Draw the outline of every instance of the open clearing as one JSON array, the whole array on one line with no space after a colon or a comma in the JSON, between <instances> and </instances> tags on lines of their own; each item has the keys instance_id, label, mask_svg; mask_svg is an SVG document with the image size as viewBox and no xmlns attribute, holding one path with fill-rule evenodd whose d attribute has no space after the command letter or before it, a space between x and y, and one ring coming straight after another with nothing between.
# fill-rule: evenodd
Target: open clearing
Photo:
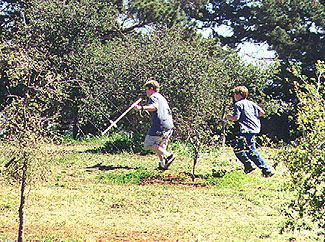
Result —
<instances>
[{"instance_id":1,"label":"open clearing","mask_svg":"<svg viewBox=\"0 0 325 242\"><path fill-rule=\"evenodd\" d=\"M263 178L258 170L248 175L243 173L241 164L235 158L231 150L227 148L211 153L202 154L199 159L196 172L197 177L194 183L191 178L192 160L183 146L171 147L178 150L178 157L167 172L156 171L157 159L154 155L143 156L124 153L114 155L89 152L95 145L91 143L50 146L46 148L53 154L48 162L47 182L39 182L29 188L25 210L25 239L31 241L231 241L312 241L306 234L279 234L280 228L284 221L282 210L292 194L286 185L287 178L285 168L280 164L276 170L276 175L271 178ZM19 188L13 184L9 185L1 175L0 206L0 241L11 241L16 239L18 220ZM261 152L270 165L274 165L273 152L269 149L262 149ZM218 171L226 172L224 176L218 178ZM6 151L4 146L0 152Z\"/></svg>"}]
</instances>

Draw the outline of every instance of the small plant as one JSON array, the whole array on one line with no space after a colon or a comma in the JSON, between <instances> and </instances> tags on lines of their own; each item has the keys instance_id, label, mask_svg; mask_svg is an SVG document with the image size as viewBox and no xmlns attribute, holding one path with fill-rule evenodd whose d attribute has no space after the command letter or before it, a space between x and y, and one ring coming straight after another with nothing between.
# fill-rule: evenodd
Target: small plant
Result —
<instances>
[{"instance_id":1,"label":"small plant","mask_svg":"<svg viewBox=\"0 0 325 242\"><path fill-rule=\"evenodd\" d=\"M2 109L2 127L6 132L6 138L0 141L6 146L4 172L8 181L15 182L20 185L20 203L18 211L19 223L17 241L24 241L24 225L25 215L24 211L26 199L26 190L28 186L37 181L44 180L47 167L45 161L47 157L48 153L42 149L47 140L46 139L48 133L45 128L47 123L55 118L56 109L51 106L57 100L61 94L58 82L60 78L58 75L50 71L44 71L43 60L43 53L35 48L30 48L26 50L19 44L12 43L10 47L0 44L0 61L6 64L2 66L7 76L9 85L8 90L16 90L7 96L9 102Z\"/></svg>"}]
</instances>

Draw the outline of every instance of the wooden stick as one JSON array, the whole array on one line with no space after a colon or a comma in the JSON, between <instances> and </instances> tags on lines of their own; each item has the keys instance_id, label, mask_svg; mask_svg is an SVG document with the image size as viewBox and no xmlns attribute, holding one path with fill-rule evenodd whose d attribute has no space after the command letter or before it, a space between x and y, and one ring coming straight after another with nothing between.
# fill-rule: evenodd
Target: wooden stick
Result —
<instances>
[{"instance_id":1,"label":"wooden stick","mask_svg":"<svg viewBox=\"0 0 325 242\"><path fill-rule=\"evenodd\" d=\"M113 122L111 122L111 125L101 134L104 135L114 126L115 127L117 127L116 124L119 120L123 118L130 110L142 100L142 98L140 98L130 106L125 112L121 114L119 118L118 118Z\"/></svg>"}]
</instances>

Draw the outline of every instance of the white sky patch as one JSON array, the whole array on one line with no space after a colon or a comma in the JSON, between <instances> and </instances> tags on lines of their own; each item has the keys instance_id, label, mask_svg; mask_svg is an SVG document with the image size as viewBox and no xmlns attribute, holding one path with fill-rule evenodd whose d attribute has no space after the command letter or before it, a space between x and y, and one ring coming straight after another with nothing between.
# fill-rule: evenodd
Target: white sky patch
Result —
<instances>
[{"instance_id":1,"label":"white sky patch","mask_svg":"<svg viewBox=\"0 0 325 242\"><path fill-rule=\"evenodd\" d=\"M250 42L246 42L242 44L239 44L238 49L240 49L239 54L239 55L244 56L249 56L255 58L275 58L276 56L276 52L272 50L269 50L269 45L266 43L261 43L259 44Z\"/></svg>"},{"instance_id":2,"label":"white sky patch","mask_svg":"<svg viewBox=\"0 0 325 242\"><path fill-rule=\"evenodd\" d=\"M239 54L243 59L246 62L252 63L256 61L257 60L263 60L261 59L272 61L276 56L276 52L272 50L270 50L269 45L266 43L258 43L246 42L238 45ZM214 30L219 34L225 37L234 35L232 30L230 26L225 25L221 25L220 27L216 27ZM212 28L203 28L198 30L198 33L202 34L203 37L206 38L212 37Z\"/></svg>"},{"instance_id":3,"label":"white sky patch","mask_svg":"<svg viewBox=\"0 0 325 242\"><path fill-rule=\"evenodd\" d=\"M225 37L229 37L233 35L234 33L231 27L230 27L226 25L222 25L214 28L203 28L198 30L198 33L203 34L201 35L205 38L212 37L212 34L213 30L217 32L218 34L223 36Z\"/></svg>"}]
</instances>

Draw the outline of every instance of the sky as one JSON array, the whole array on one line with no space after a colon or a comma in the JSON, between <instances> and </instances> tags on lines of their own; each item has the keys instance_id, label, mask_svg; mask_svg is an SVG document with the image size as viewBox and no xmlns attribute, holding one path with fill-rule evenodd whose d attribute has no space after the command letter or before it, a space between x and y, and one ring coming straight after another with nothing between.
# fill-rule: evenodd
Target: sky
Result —
<instances>
[{"instance_id":1,"label":"sky","mask_svg":"<svg viewBox=\"0 0 325 242\"><path fill-rule=\"evenodd\" d=\"M266 43L258 43L260 44L250 42L246 42L242 44L239 44L238 48L239 50L239 54L243 59L244 60L248 62L253 62L257 59L265 59L269 60L275 58L276 56L276 52L272 50L269 49L269 45ZM224 36L231 36L233 33L229 26L222 25L216 29L215 30L220 34ZM201 33L203 37L208 38L211 34L212 36L212 29L210 28L204 28L198 31Z\"/></svg>"}]
</instances>

